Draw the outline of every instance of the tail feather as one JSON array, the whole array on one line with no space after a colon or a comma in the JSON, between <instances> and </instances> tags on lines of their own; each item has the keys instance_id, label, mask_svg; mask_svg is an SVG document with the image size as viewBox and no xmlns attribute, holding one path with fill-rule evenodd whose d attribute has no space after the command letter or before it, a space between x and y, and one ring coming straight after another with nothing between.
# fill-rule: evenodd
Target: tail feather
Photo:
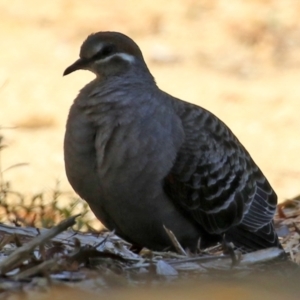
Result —
<instances>
[{"instance_id":1,"label":"tail feather","mask_svg":"<svg viewBox=\"0 0 300 300\"><path fill-rule=\"evenodd\" d=\"M250 252L271 247L277 247L283 249L280 243L276 232L275 231L273 223L271 222L258 230L254 232L252 232L246 229L241 225L234 227L227 231L225 237L226 241L231 242L238 248L243 252Z\"/></svg>"}]
</instances>

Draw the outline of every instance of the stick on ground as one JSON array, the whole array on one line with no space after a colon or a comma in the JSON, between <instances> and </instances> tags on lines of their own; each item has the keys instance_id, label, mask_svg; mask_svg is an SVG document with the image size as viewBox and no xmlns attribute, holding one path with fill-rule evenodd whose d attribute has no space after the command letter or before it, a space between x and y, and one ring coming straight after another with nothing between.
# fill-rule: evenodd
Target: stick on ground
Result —
<instances>
[{"instance_id":1,"label":"stick on ground","mask_svg":"<svg viewBox=\"0 0 300 300\"><path fill-rule=\"evenodd\" d=\"M69 218L63 221L56 226L52 228L48 231L38 236L29 242L18 248L10 255L0 263L0 275L4 274L13 269L19 264L28 258L29 258L33 250L38 246L46 242L61 232L65 230L69 227L75 225L75 220L80 214Z\"/></svg>"}]
</instances>

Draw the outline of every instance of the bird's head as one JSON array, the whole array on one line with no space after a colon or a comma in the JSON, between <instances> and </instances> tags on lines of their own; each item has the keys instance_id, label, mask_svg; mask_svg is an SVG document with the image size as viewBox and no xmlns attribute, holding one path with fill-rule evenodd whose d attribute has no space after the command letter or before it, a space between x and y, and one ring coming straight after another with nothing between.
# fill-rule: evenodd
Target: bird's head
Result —
<instances>
[{"instance_id":1,"label":"bird's head","mask_svg":"<svg viewBox=\"0 0 300 300\"><path fill-rule=\"evenodd\" d=\"M64 71L63 76L67 75L77 70L88 70L93 72L96 76L101 78L119 74L129 69L131 65L138 63L142 63L145 65L142 53L137 44L131 39L125 35L117 32L99 32L90 35L82 44L80 52L80 58L77 60Z\"/></svg>"}]
</instances>

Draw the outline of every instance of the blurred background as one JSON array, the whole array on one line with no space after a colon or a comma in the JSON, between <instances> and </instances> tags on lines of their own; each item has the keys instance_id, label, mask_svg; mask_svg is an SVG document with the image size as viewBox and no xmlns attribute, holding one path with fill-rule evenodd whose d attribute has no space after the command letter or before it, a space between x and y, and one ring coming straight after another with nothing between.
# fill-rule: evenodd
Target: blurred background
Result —
<instances>
[{"instance_id":1,"label":"blurred background","mask_svg":"<svg viewBox=\"0 0 300 300\"><path fill-rule=\"evenodd\" d=\"M267 177L278 194L280 201L300 194L300 122L299 118L300 100L300 2L293 0L172 0L164 1L142 0L87 0L83 1L61 0L44 1L34 0L0 0L1 19L0 24L0 133L4 138L3 143L8 146L1 153L2 171L17 163L28 163L27 166L7 170L4 174L16 189L28 194L52 189L58 179L63 190L71 191L65 175L62 148L65 124L69 108L80 89L94 78L89 72L77 72L65 78L61 77L64 69L77 59L81 43L92 32L109 30L125 33L137 42L144 54L146 61L160 88L181 99L201 105L215 114L229 126L245 146Z\"/></svg>"}]
</instances>

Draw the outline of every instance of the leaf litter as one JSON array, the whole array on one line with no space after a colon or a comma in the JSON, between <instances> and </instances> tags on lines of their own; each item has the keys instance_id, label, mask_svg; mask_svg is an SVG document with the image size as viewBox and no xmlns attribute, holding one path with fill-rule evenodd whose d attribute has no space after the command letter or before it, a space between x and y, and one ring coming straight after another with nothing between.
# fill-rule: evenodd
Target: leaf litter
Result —
<instances>
[{"instance_id":1,"label":"leaf litter","mask_svg":"<svg viewBox=\"0 0 300 300\"><path fill-rule=\"evenodd\" d=\"M90 291L93 284L93 291L101 291L118 287L135 287L174 284L182 279L217 278L225 278L229 276L233 278L243 278L252 274L278 274L278 276L299 276L300 252L300 197L296 197L278 205L278 212L275 217L275 225L284 249L271 248L243 254L230 245L219 245L194 253L190 253L181 247L173 233L169 229L165 228L177 252L168 251L160 252L143 249L138 253L131 251L131 245L114 234L114 232L86 233L76 231L71 228L76 222L78 215L68 218L50 229L40 229L32 227L19 227L0 224L0 293L11 293L17 291L32 290L41 285L50 287L56 284L80 286L80 289Z\"/></svg>"}]
</instances>

